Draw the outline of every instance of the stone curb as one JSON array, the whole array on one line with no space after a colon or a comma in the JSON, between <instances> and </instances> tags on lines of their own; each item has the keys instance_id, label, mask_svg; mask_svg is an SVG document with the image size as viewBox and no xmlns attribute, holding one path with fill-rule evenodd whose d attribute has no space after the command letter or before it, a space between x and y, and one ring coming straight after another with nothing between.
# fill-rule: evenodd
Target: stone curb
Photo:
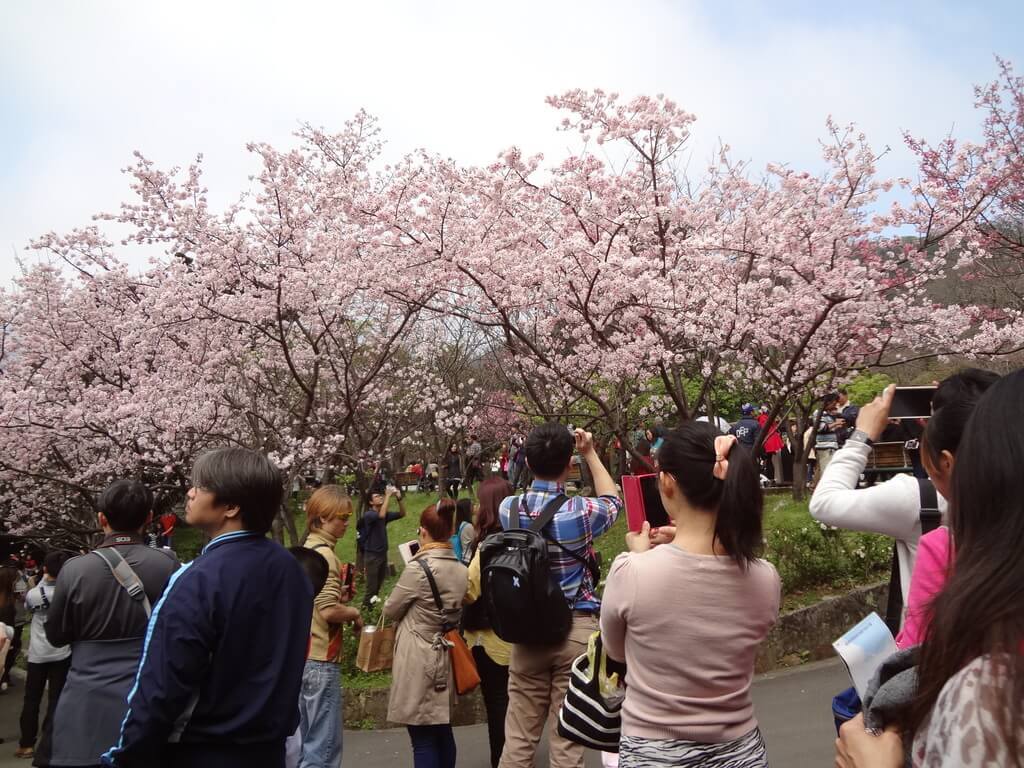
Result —
<instances>
[{"instance_id":1,"label":"stone curb","mask_svg":"<svg viewBox=\"0 0 1024 768\"><path fill-rule=\"evenodd\" d=\"M872 611L884 612L888 586L887 582L856 589L846 595L828 598L814 605L782 615L762 645L754 669L758 674L796 665L808 661L832 658L834 654L831 644L838 637ZM344 721L349 728L369 727L376 729L400 727L386 721L389 688L344 691ZM486 714L481 696L478 690L466 696L458 697L452 721L454 726L471 725L486 722Z\"/></svg>"}]
</instances>

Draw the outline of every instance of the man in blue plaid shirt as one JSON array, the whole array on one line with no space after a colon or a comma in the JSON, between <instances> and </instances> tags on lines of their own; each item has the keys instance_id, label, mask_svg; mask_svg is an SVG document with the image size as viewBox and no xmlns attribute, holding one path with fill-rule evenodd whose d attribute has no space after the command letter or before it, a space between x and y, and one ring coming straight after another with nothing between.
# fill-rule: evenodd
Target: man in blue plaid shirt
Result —
<instances>
[{"instance_id":1,"label":"man in blue plaid shirt","mask_svg":"<svg viewBox=\"0 0 1024 768\"><path fill-rule=\"evenodd\" d=\"M568 687L572 662L586 650L590 635L598 629L599 597L587 567L556 545L549 547L551 569L573 611L572 627L566 640L555 646L513 645L510 661L505 745L499 768L533 768L536 747L549 716L556 715ZM592 557L593 539L607 531L619 516L622 506L615 484L596 452L591 434L578 428L573 435L564 425L550 422L535 428L526 440L526 461L536 479L523 498L517 496L506 498L500 508L501 524L507 529L511 514L520 514L520 527L527 527L542 511L549 500L565 491L564 484L570 470L574 446L587 464L593 479L596 497L570 497L564 502L545 531L545 535L587 560ZM583 768L584 748L557 735L557 717L551 717L550 764L553 768Z\"/></svg>"}]
</instances>

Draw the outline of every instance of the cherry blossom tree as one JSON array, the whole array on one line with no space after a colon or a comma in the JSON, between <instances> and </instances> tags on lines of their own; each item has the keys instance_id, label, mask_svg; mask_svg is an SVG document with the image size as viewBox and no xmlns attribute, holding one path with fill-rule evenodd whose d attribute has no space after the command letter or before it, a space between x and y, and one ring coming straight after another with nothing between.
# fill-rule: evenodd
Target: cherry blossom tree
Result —
<instances>
[{"instance_id":1,"label":"cherry blossom tree","mask_svg":"<svg viewBox=\"0 0 1024 768\"><path fill-rule=\"evenodd\" d=\"M1014 312L1024 311L1024 79L1017 75L1009 61L997 60L999 72L998 80L975 89L975 104L981 115L981 142L959 141L951 135L935 143L908 135L907 143L919 158L920 178L908 215L915 218L927 241L935 244L951 257L963 289L972 287L992 306Z\"/></svg>"},{"instance_id":2,"label":"cherry blossom tree","mask_svg":"<svg viewBox=\"0 0 1024 768\"><path fill-rule=\"evenodd\" d=\"M139 153L128 171L134 197L92 227L42 237L32 246L51 256L54 264L28 269L0 299L0 486L15 534L42 530L80 544L95 530L94 495L112 477L138 476L157 488L163 505L180 502L195 455L215 445L241 444L267 451L292 480L349 469L365 492L374 463L415 451L437 456L471 430L501 440L534 419L557 418L595 430L602 441L634 452L633 433L646 420L677 423L698 413L714 415L724 396L740 391L769 405L769 419L793 416L802 435L825 392L863 369L946 355L1006 355L1020 350L1023 326L1019 279L1024 85L1004 63L1001 82L977 91L985 118L982 144L909 140L922 162L918 183L878 176L879 155L854 127L827 122L821 172L773 164L758 172L722 146L707 168L692 176L680 168L696 118L664 95L624 100L602 91L572 90L548 100L580 144L554 165L513 146L484 167L464 167L421 150L384 166L376 121L360 112L336 134L304 125L291 149L249 144L260 165L248 191L221 211L211 209L199 159L187 167L161 170ZM1000 280L999 301L936 290L959 276ZM141 273L128 269L120 249L142 245L161 251ZM913 201L881 210L880 195L899 185ZM101 222L115 222L130 233L120 245L104 238ZM283 506L276 534L298 535L291 510ZM802 477L806 447L796 440L796 476Z\"/></svg>"},{"instance_id":3,"label":"cherry blossom tree","mask_svg":"<svg viewBox=\"0 0 1024 768\"><path fill-rule=\"evenodd\" d=\"M91 228L63 238L48 235L36 244L75 265L76 277L68 277L50 265L28 270L4 298L5 342L0 394L0 480L10 533L46 532L48 536L74 548L87 545L97 526L95 500L98 491L113 478L128 476L145 480L156 491L158 508L180 501L195 453L230 429L230 414L215 395L222 384L218 370L225 360L213 335L191 327L187 311L175 302L156 272L137 277L109 255L110 246Z\"/></svg>"}]
</instances>

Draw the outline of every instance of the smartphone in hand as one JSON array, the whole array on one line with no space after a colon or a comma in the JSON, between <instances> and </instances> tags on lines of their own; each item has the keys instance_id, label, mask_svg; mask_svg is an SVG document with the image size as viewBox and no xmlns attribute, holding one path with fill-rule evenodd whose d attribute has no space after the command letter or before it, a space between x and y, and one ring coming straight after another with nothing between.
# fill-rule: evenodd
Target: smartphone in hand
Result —
<instances>
[{"instance_id":1,"label":"smartphone in hand","mask_svg":"<svg viewBox=\"0 0 1024 768\"><path fill-rule=\"evenodd\" d=\"M911 387L899 387L895 389L889 417L895 419L926 419L931 417L931 401L937 388L933 386L915 386Z\"/></svg>"}]
</instances>

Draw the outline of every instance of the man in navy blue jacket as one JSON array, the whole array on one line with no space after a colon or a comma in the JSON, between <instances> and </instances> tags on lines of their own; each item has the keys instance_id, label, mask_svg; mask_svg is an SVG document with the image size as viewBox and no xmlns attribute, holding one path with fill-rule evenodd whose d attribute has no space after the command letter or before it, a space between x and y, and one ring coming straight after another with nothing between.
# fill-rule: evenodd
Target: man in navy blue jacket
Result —
<instances>
[{"instance_id":1,"label":"man in navy blue jacket","mask_svg":"<svg viewBox=\"0 0 1024 768\"><path fill-rule=\"evenodd\" d=\"M283 768L285 739L295 731L299 718L297 706L308 640L313 597L308 579L285 549L265 537L282 500L283 488L279 472L263 454L233 447L204 454L195 463L186 509L186 521L212 537L200 556L174 574L153 613L147 632L142 657L118 743L103 756L103 765L125 768L161 766L199 768Z\"/></svg>"}]
</instances>

